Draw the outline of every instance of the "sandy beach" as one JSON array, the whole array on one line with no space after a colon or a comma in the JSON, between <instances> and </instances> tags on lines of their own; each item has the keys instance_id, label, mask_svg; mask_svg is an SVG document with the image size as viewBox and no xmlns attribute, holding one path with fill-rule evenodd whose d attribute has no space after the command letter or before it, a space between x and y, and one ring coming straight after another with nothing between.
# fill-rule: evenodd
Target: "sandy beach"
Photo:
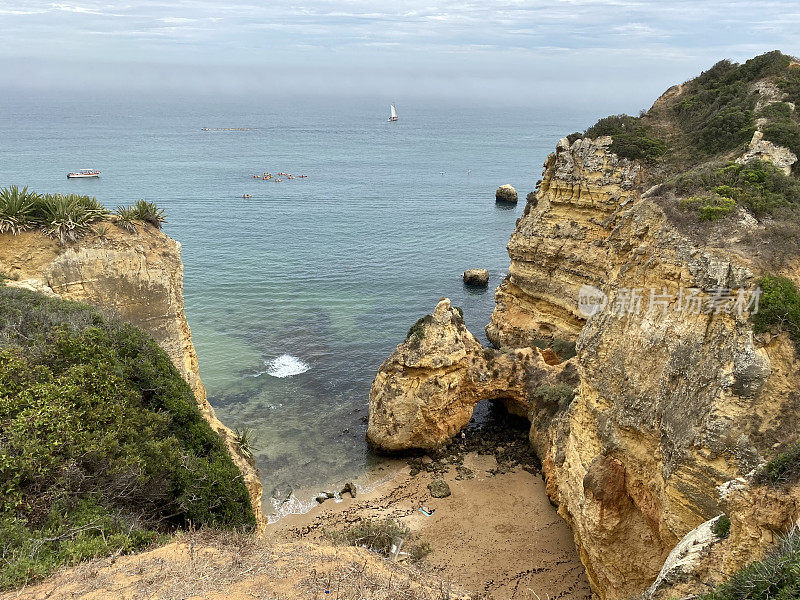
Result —
<instances>
[{"instance_id":1,"label":"sandy beach","mask_svg":"<svg viewBox=\"0 0 800 600\"><path fill-rule=\"evenodd\" d=\"M421 568L480 597L489 597L497 600L562 598L574 600L592 598L583 568L575 550L571 531L549 502L541 476L518 465L511 467L499 463L494 455L469 451L459 457L457 466L423 457L419 462L437 472L446 467L446 472L431 473L424 470L414 475L409 467L403 468L373 490L353 498L346 494L340 499L329 500L305 514L288 516L268 527L266 535L276 542L297 539L325 540L325 531L342 529L364 518L391 517L408 526L420 541L430 543L434 551L419 564ZM427 485L435 478L442 478L450 486L451 496L433 499ZM418 510L421 505L434 510L429 517Z\"/></svg>"}]
</instances>

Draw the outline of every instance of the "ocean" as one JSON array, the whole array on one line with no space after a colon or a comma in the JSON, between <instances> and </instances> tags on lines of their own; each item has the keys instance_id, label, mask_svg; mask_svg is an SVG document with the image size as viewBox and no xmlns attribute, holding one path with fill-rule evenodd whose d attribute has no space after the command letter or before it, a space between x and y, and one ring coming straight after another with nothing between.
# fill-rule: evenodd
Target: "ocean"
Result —
<instances>
[{"instance_id":1,"label":"ocean","mask_svg":"<svg viewBox=\"0 0 800 600\"><path fill-rule=\"evenodd\" d=\"M277 100L273 99L134 101L129 99L15 98L0 100L0 187L15 184L43 192L75 192L95 196L110 208L142 198L156 202L167 211L166 233L183 243L185 304L209 399L221 420L232 428L250 428L265 489L265 510L272 513L271 491L294 489L293 508L308 506L317 491L337 488L350 479L367 480L386 460L371 454L364 441L369 390L375 372L417 319L430 312L444 295L463 308L467 325L480 340L493 307L493 292L508 270L506 243L542 170L541 165L560 137L591 124L597 115L561 107L543 110L484 107L432 106L398 100L399 122L387 123L389 103L381 100ZM460 276L465 268L487 267L492 275L488 291L465 289ZM494 204L494 189L506 182L517 188L521 200L515 208ZM66 172L89 167L103 171L99 180L66 180ZM252 178L263 171L308 176L279 182Z\"/></svg>"}]
</instances>

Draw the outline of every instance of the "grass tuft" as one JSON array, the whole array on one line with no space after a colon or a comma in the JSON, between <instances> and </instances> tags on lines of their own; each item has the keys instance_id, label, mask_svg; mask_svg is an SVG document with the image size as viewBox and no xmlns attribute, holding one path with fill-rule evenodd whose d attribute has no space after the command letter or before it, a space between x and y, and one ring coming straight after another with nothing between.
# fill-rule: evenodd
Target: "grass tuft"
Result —
<instances>
[{"instance_id":1,"label":"grass tuft","mask_svg":"<svg viewBox=\"0 0 800 600\"><path fill-rule=\"evenodd\" d=\"M326 537L335 544L364 547L385 557L390 557L394 548L402 545L401 550L407 552L412 561L420 561L432 552L432 548L428 542L414 543L415 537L408 527L391 518L381 519L364 519L353 525L342 530L330 531L325 532Z\"/></svg>"}]
</instances>

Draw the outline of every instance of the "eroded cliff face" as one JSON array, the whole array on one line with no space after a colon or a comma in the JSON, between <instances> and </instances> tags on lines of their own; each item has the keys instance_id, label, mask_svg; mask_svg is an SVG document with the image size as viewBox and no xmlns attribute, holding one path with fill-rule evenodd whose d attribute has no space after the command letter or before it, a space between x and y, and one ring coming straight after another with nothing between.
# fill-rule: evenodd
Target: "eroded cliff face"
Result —
<instances>
[{"instance_id":1,"label":"eroded cliff face","mask_svg":"<svg viewBox=\"0 0 800 600\"><path fill-rule=\"evenodd\" d=\"M611 138L560 141L555 153L547 159L543 176L508 244L511 265L508 276L496 293L497 305L486 333L491 341L512 357L523 347L555 339L576 340L578 382L574 399L568 406L543 406L543 395L527 395L532 443L542 461L549 495L571 527L594 592L606 600L641 595L656 578L670 552L686 534L724 511L717 486L750 472L769 453L795 440L800 412L797 388L800 379L794 346L785 336L753 336L750 318L759 269L737 243L754 225L746 219L704 245L678 230L667 217L655 190L645 193L642 167L610 152ZM427 388L412 383L413 378L398 370L391 379L394 398L403 398L403 405L428 404ZM501 382L486 382L496 398L515 395L516 383L503 392ZM389 397L374 387L371 399ZM588 292L596 304L580 304ZM478 365L485 378L494 379L493 373ZM412 431L399 446L415 438Z\"/></svg>"},{"instance_id":2,"label":"eroded cliff face","mask_svg":"<svg viewBox=\"0 0 800 600\"><path fill-rule=\"evenodd\" d=\"M475 405L482 399L500 400L514 414L527 416L530 409L529 395L539 386L561 382L564 367L551 364L560 362L553 352L530 348L521 348L503 352L482 346L467 329L459 312L451 306L449 299L442 299L433 312L415 325L408 337L381 366L371 388L367 438L374 448L385 451L435 448L463 429L470 421Z\"/></svg>"},{"instance_id":3,"label":"eroded cliff face","mask_svg":"<svg viewBox=\"0 0 800 600\"><path fill-rule=\"evenodd\" d=\"M262 488L254 463L239 450L232 431L219 421L207 399L205 388L200 378L197 356L184 310L183 295L183 268L180 244L155 228L143 224L136 233L126 232L109 223L107 232L102 236L92 233L75 245L62 246L38 232L27 232L18 236L0 235L0 272L11 278L7 284L90 304L133 324L148 332L167 353L193 390L202 414L224 440L247 485L258 522L262 522L261 513Z\"/></svg>"},{"instance_id":4,"label":"eroded cliff face","mask_svg":"<svg viewBox=\"0 0 800 600\"><path fill-rule=\"evenodd\" d=\"M495 343L513 345L547 333L577 336L577 366L581 383L572 406L542 430L533 422L531 438L544 464L549 493L572 528L593 586L605 598L621 598L638 593L652 582L670 551L687 532L721 512L716 486L753 469L770 449L792 441L800 413L797 394L791 388L799 379L792 345L785 338L754 339L749 317L756 277L747 261L730 252L698 246L671 226L655 198L642 198L637 188L641 174L631 163L608 152L609 139L561 141L555 154L548 157L541 185L514 232L509 247L512 264L507 282L498 290L498 306L487 329ZM607 308L588 318L579 308L579 290L585 284L603 292L608 300Z\"/></svg>"}]
</instances>

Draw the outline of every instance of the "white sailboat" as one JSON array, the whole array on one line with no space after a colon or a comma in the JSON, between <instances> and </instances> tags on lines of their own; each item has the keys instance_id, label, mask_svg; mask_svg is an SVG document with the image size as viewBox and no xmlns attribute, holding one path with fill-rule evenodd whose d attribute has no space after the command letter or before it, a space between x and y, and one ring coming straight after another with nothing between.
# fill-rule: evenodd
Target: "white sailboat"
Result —
<instances>
[{"instance_id":1,"label":"white sailboat","mask_svg":"<svg viewBox=\"0 0 800 600\"><path fill-rule=\"evenodd\" d=\"M390 116L388 120L390 122L395 122L399 120L399 119L396 108L394 103L393 102L390 106Z\"/></svg>"}]
</instances>

